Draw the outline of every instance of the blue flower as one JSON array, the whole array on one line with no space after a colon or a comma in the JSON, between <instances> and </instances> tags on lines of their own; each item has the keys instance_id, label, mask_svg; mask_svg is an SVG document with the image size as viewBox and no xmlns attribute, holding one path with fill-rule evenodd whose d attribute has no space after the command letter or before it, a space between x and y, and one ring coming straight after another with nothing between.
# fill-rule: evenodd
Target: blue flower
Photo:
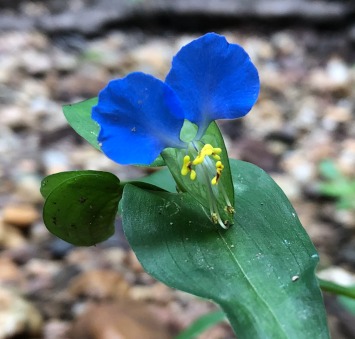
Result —
<instances>
[{"instance_id":1,"label":"blue flower","mask_svg":"<svg viewBox=\"0 0 355 339\"><path fill-rule=\"evenodd\" d=\"M169 147L186 148L187 144L180 139L180 132L185 119L189 120L198 126L196 140L202 137L211 122L218 119L233 119L241 117L248 113L254 104L258 96L260 85L257 71L244 49L236 44L229 44L224 37L213 33L208 33L183 47L173 59L172 67L164 82L149 75L138 72L131 73L122 79L113 80L99 93L98 104L92 108L92 117L100 126L100 132L98 138L102 151L110 158L119 164L138 164L147 165L153 162L164 149Z\"/></svg>"}]
</instances>

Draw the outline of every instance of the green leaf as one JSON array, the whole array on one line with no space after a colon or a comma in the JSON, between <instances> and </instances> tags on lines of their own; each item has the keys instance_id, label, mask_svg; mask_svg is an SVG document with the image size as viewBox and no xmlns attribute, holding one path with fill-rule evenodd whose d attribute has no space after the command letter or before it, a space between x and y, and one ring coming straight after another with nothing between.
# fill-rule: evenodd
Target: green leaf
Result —
<instances>
[{"instance_id":1,"label":"green leaf","mask_svg":"<svg viewBox=\"0 0 355 339\"><path fill-rule=\"evenodd\" d=\"M221 216L223 221L228 221L229 224L233 224L233 215L226 211L227 202L226 204L225 194L233 207L234 201L234 193L229 161L223 138L216 123L212 122L201 140L206 144L210 144L214 147L218 147L222 149L221 158L224 168L219 183L214 188L217 192L218 197L217 201L217 208ZM170 148L162 151L162 156L166 164L173 176L178 186L181 191L190 193L193 198L195 198L208 212L210 209L210 201L208 188L207 184L213 177L201 182L198 178L193 181L189 178L189 175L183 176L181 174L181 170L183 162L183 158L187 151L185 150ZM194 133L189 130L193 129L192 125L185 124L185 138L191 137ZM224 195L222 189L226 190Z\"/></svg>"},{"instance_id":2,"label":"green leaf","mask_svg":"<svg viewBox=\"0 0 355 339\"><path fill-rule=\"evenodd\" d=\"M337 203L336 204L336 208L339 210L345 209L343 210L355 209L355 194L351 195L353 196L346 196L340 197Z\"/></svg>"},{"instance_id":3,"label":"green leaf","mask_svg":"<svg viewBox=\"0 0 355 339\"><path fill-rule=\"evenodd\" d=\"M77 176L87 172L88 173L92 173L89 171L68 171L66 172L62 172L50 175L44 178L41 183L40 191L43 197L46 199L53 190L62 184L67 180L77 177Z\"/></svg>"},{"instance_id":4,"label":"green leaf","mask_svg":"<svg viewBox=\"0 0 355 339\"><path fill-rule=\"evenodd\" d=\"M122 187L118 178L111 173L95 171L75 171L51 175L44 179L40 190L46 199L43 210L43 219L45 224L49 231L58 237L68 242L78 246L89 246L94 245L107 239L114 233L114 222L117 212L119 201L122 195Z\"/></svg>"},{"instance_id":5,"label":"green leaf","mask_svg":"<svg viewBox=\"0 0 355 339\"><path fill-rule=\"evenodd\" d=\"M351 187L350 182L340 180L338 181L334 181L327 183L321 183L319 187L322 194L334 197L339 197L351 195L355 193L354 189Z\"/></svg>"},{"instance_id":6,"label":"green leaf","mask_svg":"<svg viewBox=\"0 0 355 339\"><path fill-rule=\"evenodd\" d=\"M342 177L341 173L340 173L335 164L334 161L330 160L325 160L320 163L319 168L321 175L328 179L336 179Z\"/></svg>"},{"instance_id":7,"label":"green leaf","mask_svg":"<svg viewBox=\"0 0 355 339\"><path fill-rule=\"evenodd\" d=\"M63 110L65 116L68 122L75 131L97 149L100 150L100 147L97 140L98 135L100 128L98 124L91 118L91 113L92 107L96 105L98 101L97 97L95 97L90 99L80 102L74 104L64 105Z\"/></svg>"},{"instance_id":8,"label":"green leaf","mask_svg":"<svg viewBox=\"0 0 355 339\"><path fill-rule=\"evenodd\" d=\"M211 327L219 323L225 319L226 318L225 314L221 311L215 311L210 313L209 313L202 316L196 320L186 329L178 335L175 339L190 339L195 338Z\"/></svg>"},{"instance_id":9,"label":"green leaf","mask_svg":"<svg viewBox=\"0 0 355 339\"><path fill-rule=\"evenodd\" d=\"M146 271L157 279L172 287L212 300L221 306L239 338L318 338L329 338L321 292L314 271L319 259L315 248L299 221L294 210L282 191L268 175L256 166L240 161L231 162L236 200L235 207L234 225L226 231L212 224L198 203L188 194L179 194L145 191L131 185L125 185L122 201L122 211L124 231L130 244Z\"/></svg>"},{"instance_id":10,"label":"green leaf","mask_svg":"<svg viewBox=\"0 0 355 339\"><path fill-rule=\"evenodd\" d=\"M159 170L148 176L142 178L138 181L145 183L149 183L169 192L175 193L177 191L176 188L176 184L170 172L167 168L166 168Z\"/></svg>"}]
</instances>

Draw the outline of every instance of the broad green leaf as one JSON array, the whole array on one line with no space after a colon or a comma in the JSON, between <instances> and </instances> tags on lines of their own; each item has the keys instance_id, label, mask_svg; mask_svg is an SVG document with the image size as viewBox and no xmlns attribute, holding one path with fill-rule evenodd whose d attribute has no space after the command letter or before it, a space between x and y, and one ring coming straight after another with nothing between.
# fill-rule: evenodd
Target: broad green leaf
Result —
<instances>
[{"instance_id":1,"label":"broad green leaf","mask_svg":"<svg viewBox=\"0 0 355 339\"><path fill-rule=\"evenodd\" d=\"M117 212L118 204L122 194L122 187L118 178L111 173L95 171L77 171L73 172L61 173L57 175L51 175L43 180L41 191L46 198L43 210L43 219L45 224L49 231L58 237L68 242L78 246L91 246L103 241L110 237L114 232L114 222Z\"/></svg>"},{"instance_id":2,"label":"broad green leaf","mask_svg":"<svg viewBox=\"0 0 355 339\"><path fill-rule=\"evenodd\" d=\"M300 223L293 208L282 191L268 175L256 166L240 161L231 162L234 183L236 212L234 218L234 225L226 231L212 224L197 201L188 194L177 194L146 191L131 185L125 185L122 201L122 211L124 231L130 244L146 271L157 279L172 287L212 300L222 307L239 339L274 338L329 338L322 298L317 280L314 273L319 258L314 246Z\"/></svg>"},{"instance_id":3,"label":"broad green leaf","mask_svg":"<svg viewBox=\"0 0 355 339\"><path fill-rule=\"evenodd\" d=\"M219 182L214 189L216 189L218 193L217 206L223 221L228 221L229 225L233 223L233 215L226 211L226 203L225 194L233 207L234 201L234 193L232 179L230 169L228 156L221 133L216 123L212 122L201 140L206 144L210 144L214 147L218 147L222 149L221 158L224 168ZM181 174L181 170L183 162L183 158L186 152L185 150L169 148L162 152L162 156L167 166L171 172L180 190L189 193L208 211L210 210L210 200L208 191L208 187L205 182L210 181L212 177L202 183L199 179L192 181L189 177L189 175L183 176ZM187 131L185 137L187 138L192 134ZM226 190L224 195L222 189Z\"/></svg>"},{"instance_id":4,"label":"broad green leaf","mask_svg":"<svg viewBox=\"0 0 355 339\"><path fill-rule=\"evenodd\" d=\"M98 124L91 118L91 111L92 107L96 105L98 100L96 97L80 102L74 104L64 105L63 110L65 116L68 122L75 131L97 149L100 150L100 147L98 143L97 138L100 128Z\"/></svg>"},{"instance_id":5,"label":"broad green leaf","mask_svg":"<svg viewBox=\"0 0 355 339\"><path fill-rule=\"evenodd\" d=\"M178 335L175 339L190 339L195 338L211 327L219 323L225 319L225 314L221 311L216 311L209 313L202 316L196 320L186 329Z\"/></svg>"}]
</instances>

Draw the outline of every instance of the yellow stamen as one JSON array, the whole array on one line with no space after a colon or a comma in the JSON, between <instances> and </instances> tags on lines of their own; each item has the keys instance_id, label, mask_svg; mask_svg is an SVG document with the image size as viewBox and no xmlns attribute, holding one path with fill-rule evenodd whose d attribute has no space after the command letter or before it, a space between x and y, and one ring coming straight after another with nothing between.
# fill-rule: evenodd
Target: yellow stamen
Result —
<instances>
[{"instance_id":1,"label":"yellow stamen","mask_svg":"<svg viewBox=\"0 0 355 339\"><path fill-rule=\"evenodd\" d=\"M197 173L199 174L198 185L204 185L208 203L211 219L214 224L219 224L222 228L227 229L232 224L231 217L234 213L234 210L230 203L223 186L223 182L220 183L219 187L212 187L218 184L224 168L221 158L222 148L214 147L210 144L206 144L201 148L201 144L199 141L198 143L194 143L188 147L187 151L189 155L185 155L183 158L181 170L181 175L184 176L189 175L189 179L193 181L197 179ZM198 171L197 169L197 165L201 165ZM215 177L211 178L215 173ZM218 210L222 208L224 210ZM221 216L220 212L223 212Z\"/></svg>"},{"instance_id":2,"label":"yellow stamen","mask_svg":"<svg viewBox=\"0 0 355 339\"><path fill-rule=\"evenodd\" d=\"M191 170L191 167L190 156L186 155L183 160L183 165L181 170L181 174L184 176L188 174Z\"/></svg>"},{"instance_id":3,"label":"yellow stamen","mask_svg":"<svg viewBox=\"0 0 355 339\"><path fill-rule=\"evenodd\" d=\"M230 214L234 214L235 212L234 208L231 206L226 206L226 211Z\"/></svg>"},{"instance_id":4,"label":"yellow stamen","mask_svg":"<svg viewBox=\"0 0 355 339\"><path fill-rule=\"evenodd\" d=\"M211 154L221 154L222 150L221 148L213 148L213 153Z\"/></svg>"},{"instance_id":5,"label":"yellow stamen","mask_svg":"<svg viewBox=\"0 0 355 339\"><path fill-rule=\"evenodd\" d=\"M218 222L218 218L217 213L212 213L211 215L211 219L214 224L217 224Z\"/></svg>"},{"instance_id":6,"label":"yellow stamen","mask_svg":"<svg viewBox=\"0 0 355 339\"><path fill-rule=\"evenodd\" d=\"M212 155L215 160L220 160L220 156L217 154L220 154L222 152L221 148L215 148L210 144L205 144L197 156L193 161L193 165L196 165L201 164L206 156L210 156Z\"/></svg>"},{"instance_id":7,"label":"yellow stamen","mask_svg":"<svg viewBox=\"0 0 355 339\"><path fill-rule=\"evenodd\" d=\"M218 182L221 176L222 172L224 168L224 166L221 161L217 161L216 164L216 176L211 180L211 184L214 185L216 185Z\"/></svg>"},{"instance_id":8,"label":"yellow stamen","mask_svg":"<svg viewBox=\"0 0 355 339\"><path fill-rule=\"evenodd\" d=\"M210 144L205 144L202 148L197 155L194 160L191 161L190 155L186 155L183 160L183 164L181 170L181 175L185 176L190 173L190 179L195 181L197 174L193 167L204 163L206 157L212 157L216 162L215 167L216 165L216 175L211 181L212 185L216 185L221 175L222 171L224 167L220 159L222 158L218 155L222 153L222 149L217 147L217 149Z\"/></svg>"},{"instance_id":9,"label":"yellow stamen","mask_svg":"<svg viewBox=\"0 0 355 339\"><path fill-rule=\"evenodd\" d=\"M217 173L221 174L221 173L224 168L224 166L221 161L217 161L216 163L216 167Z\"/></svg>"},{"instance_id":10,"label":"yellow stamen","mask_svg":"<svg viewBox=\"0 0 355 339\"><path fill-rule=\"evenodd\" d=\"M199 154L193 161L192 163L193 165L197 165L202 163L204 159L204 156L203 156Z\"/></svg>"}]
</instances>

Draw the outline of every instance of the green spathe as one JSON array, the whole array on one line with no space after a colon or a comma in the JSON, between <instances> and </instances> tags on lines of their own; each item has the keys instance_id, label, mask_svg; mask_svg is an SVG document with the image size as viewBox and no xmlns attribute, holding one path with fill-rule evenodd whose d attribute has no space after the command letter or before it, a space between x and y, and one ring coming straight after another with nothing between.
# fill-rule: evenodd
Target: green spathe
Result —
<instances>
[{"instance_id":1,"label":"green spathe","mask_svg":"<svg viewBox=\"0 0 355 339\"><path fill-rule=\"evenodd\" d=\"M234 194L232 178L230 169L228 156L222 135L216 123L212 122L201 140L203 144L210 144L221 149L221 161L224 166L223 172L217 185L212 185L211 180L215 174L205 177L201 172L195 180L191 180L189 175L183 176L181 173L183 162L183 158L186 154L186 150L170 148L166 149L162 152L162 157L170 171L176 182L178 189L183 192L187 192L203 206L211 219L211 210L219 214L222 221L227 225L233 225L233 213L229 213L227 208L234 205ZM187 138L193 134L192 125L182 129L181 138ZM212 204L215 208L211 209Z\"/></svg>"}]
</instances>

